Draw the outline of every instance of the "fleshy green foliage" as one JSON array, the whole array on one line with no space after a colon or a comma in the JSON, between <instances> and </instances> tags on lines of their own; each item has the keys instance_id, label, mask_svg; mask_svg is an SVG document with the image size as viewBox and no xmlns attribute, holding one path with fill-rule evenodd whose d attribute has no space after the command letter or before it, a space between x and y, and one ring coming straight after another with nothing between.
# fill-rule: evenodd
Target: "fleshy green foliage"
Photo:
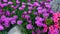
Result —
<instances>
[{"instance_id":1,"label":"fleshy green foliage","mask_svg":"<svg viewBox=\"0 0 60 34\"><path fill-rule=\"evenodd\" d=\"M48 25L52 25L53 23L52 19L51 18L47 18L49 19L46 19L46 24Z\"/></svg>"}]
</instances>

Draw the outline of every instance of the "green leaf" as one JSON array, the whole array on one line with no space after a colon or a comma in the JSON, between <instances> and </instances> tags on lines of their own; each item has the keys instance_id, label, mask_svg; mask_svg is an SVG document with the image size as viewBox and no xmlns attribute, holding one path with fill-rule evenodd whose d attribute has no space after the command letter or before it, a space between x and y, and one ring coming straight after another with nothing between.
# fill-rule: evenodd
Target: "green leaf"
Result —
<instances>
[{"instance_id":1,"label":"green leaf","mask_svg":"<svg viewBox=\"0 0 60 34\"><path fill-rule=\"evenodd\" d=\"M53 24L53 22L51 18L47 18L49 19L46 19L46 24L49 25Z\"/></svg>"}]
</instances>

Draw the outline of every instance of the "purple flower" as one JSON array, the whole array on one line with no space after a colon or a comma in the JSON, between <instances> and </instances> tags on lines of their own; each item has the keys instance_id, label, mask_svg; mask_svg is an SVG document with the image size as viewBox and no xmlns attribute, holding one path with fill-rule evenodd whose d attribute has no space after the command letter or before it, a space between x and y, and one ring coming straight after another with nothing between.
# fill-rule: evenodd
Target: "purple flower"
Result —
<instances>
[{"instance_id":1,"label":"purple flower","mask_svg":"<svg viewBox=\"0 0 60 34\"><path fill-rule=\"evenodd\" d=\"M16 24L16 20L12 20L11 23L12 24Z\"/></svg>"},{"instance_id":2,"label":"purple flower","mask_svg":"<svg viewBox=\"0 0 60 34\"><path fill-rule=\"evenodd\" d=\"M0 17L0 24L3 22Z\"/></svg>"},{"instance_id":3,"label":"purple flower","mask_svg":"<svg viewBox=\"0 0 60 34\"><path fill-rule=\"evenodd\" d=\"M35 24L38 26L42 27L43 25L44 24L38 21L35 21Z\"/></svg>"},{"instance_id":4,"label":"purple flower","mask_svg":"<svg viewBox=\"0 0 60 34\"><path fill-rule=\"evenodd\" d=\"M9 11L6 11L6 16L10 16L11 15Z\"/></svg>"},{"instance_id":5,"label":"purple flower","mask_svg":"<svg viewBox=\"0 0 60 34\"><path fill-rule=\"evenodd\" d=\"M36 32L37 34L41 34L41 33L40 29L37 29Z\"/></svg>"},{"instance_id":6,"label":"purple flower","mask_svg":"<svg viewBox=\"0 0 60 34\"><path fill-rule=\"evenodd\" d=\"M4 15L2 15L1 18L2 21L5 21L6 20L6 16Z\"/></svg>"},{"instance_id":7,"label":"purple flower","mask_svg":"<svg viewBox=\"0 0 60 34\"><path fill-rule=\"evenodd\" d=\"M33 32L32 30L32 34L35 34L34 30Z\"/></svg>"},{"instance_id":8,"label":"purple flower","mask_svg":"<svg viewBox=\"0 0 60 34\"><path fill-rule=\"evenodd\" d=\"M35 6L39 6L38 2L34 2L33 5Z\"/></svg>"},{"instance_id":9,"label":"purple flower","mask_svg":"<svg viewBox=\"0 0 60 34\"><path fill-rule=\"evenodd\" d=\"M38 14L42 14L43 13L42 10L38 10Z\"/></svg>"},{"instance_id":10,"label":"purple flower","mask_svg":"<svg viewBox=\"0 0 60 34\"><path fill-rule=\"evenodd\" d=\"M49 3L45 3L45 5L46 7L51 8L51 7Z\"/></svg>"},{"instance_id":11,"label":"purple flower","mask_svg":"<svg viewBox=\"0 0 60 34\"><path fill-rule=\"evenodd\" d=\"M4 23L5 28L6 27L9 27L10 26L9 21L6 20Z\"/></svg>"},{"instance_id":12,"label":"purple flower","mask_svg":"<svg viewBox=\"0 0 60 34\"><path fill-rule=\"evenodd\" d=\"M49 17L49 13L44 13L43 16L45 18Z\"/></svg>"},{"instance_id":13,"label":"purple flower","mask_svg":"<svg viewBox=\"0 0 60 34\"><path fill-rule=\"evenodd\" d=\"M31 17L29 15L25 15L25 19L29 19Z\"/></svg>"},{"instance_id":14,"label":"purple flower","mask_svg":"<svg viewBox=\"0 0 60 34\"><path fill-rule=\"evenodd\" d=\"M23 13L24 15L27 14L27 11L24 11Z\"/></svg>"},{"instance_id":15,"label":"purple flower","mask_svg":"<svg viewBox=\"0 0 60 34\"><path fill-rule=\"evenodd\" d=\"M6 13L1 10L0 11L0 16L5 14Z\"/></svg>"},{"instance_id":16,"label":"purple flower","mask_svg":"<svg viewBox=\"0 0 60 34\"><path fill-rule=\"evenodd\" d=\"M32 10L34 8L32 7L28 7L29 10Z\"/></svg>"},{"instance_id":17,"label":"purple flower","mask_svg":"<svg viewBox=\"0 0 60 34\"><path fill-rule=\"evenodd\" d=\"M20 16L23 18L25 18L25 15Z\"/></svg>"},{"instance_id":18,"label":"purple flower","mask_svg":"<svg viewBox=\"0 0 60 34\"><path fill-rule=\"evenodd\" d=\"M42 10L42 7L38 7L37 10Z\"/></svg>"},{"instance_id":19,"label":"purple flower","mask_svg":"<svg viewBox=\"0 0 60 34\"><path fill-rule=\"evenodd\" d=\"M33 25L29 24L27 24L26 27L28 29L33 29Z\"/></svg>"},{"instance_id":20,"label":"purple flower","mask_svg":"<svg viewBox=\"0 0 60 34\"><path fill-rule=\"evenodd\" d=\"M8 2L8 0L3 0L3 2Z\"/></svg>"},{"instance_id":21,"label":"purple flower","mask_svg":"<svg viewBox=\"0 0 60 34\"><path fill-rule=\"evenodd\" d=\"M18 19L18 17L19 16L15 15L14 14L13 19L17 20L15 19Z\"/></svg>"},{"instance_id":22,"label":"purple flower","mask_svg":"<svg viewBox=\"0 0 60 34\"><path fill-rule=\"evenodd\" d=\"M37 20L41 22L44 21L44 18L41 18L41 17Z\"/></svg>"},{"instance_id":23,"label":"purple flower","mask_svg":"<svg viewBox=\"0 0 60 34\"><path fill-rule=\"evenodd\" d=\"M22 20L18 20L17 23L19 25L20 25L24 22Z\"/></svg>"},{"instance_id":24,"label":"purple flower","mask_svg":"<svg viewBox=\"0 0 60 34\"><path fill-rule=\"evenodd\" d=\"M32 4L28 2L28 4L27 2L28 6L33 7L33 4Z\"/></svg>"},{"instance_id":25,"label":"purple flower","mask_svg":"<svg viewBox=\"0 0 60 34\"><path fill-rule=\"evenodd\" d=\"M17 9L19 7L18 3L14 8L15 9Z\"/></svg>"},{"instance_id":26,"label":"purple flower","mask_svg":"<svg viewBox=\"0 0 60 34\"><path fill-rule=\"evenodd\" d=\"M22 5L25 5L27 3L23 2L22 1Z\"/></svg>"},{"instance_id":27,"label":"purple flower","mask_svg":"<svg viewBox=\"0 0 60 34\"><path fill-rule=\"evenodd\" d=\"M29 3L31 0L28 0Z\"/></svg>"},{"instance_id":28,"label":"purple flower","mask_svg":"<svg viewBox=\"0 0 60 34\"><path fill-rule=\"evenodd\" d=\"M1 24L0 26L0 30L4 30L4 28Z\"/></svg>"},{"instance_id":29,"label":"purple flower","mask_svg":"<svg viewBox=\"0 0 60 34\"><path fill-rule=\"evenodd\" d=\"M33 12L30 10L29 9L28 14L31 14Z\"/></svg>"},{"instance_id":30,"label":"purple flower","mask_svg":"<svg viewBox=\"0 0 60 34\"><path fill-rule=\"evenodd\" d=\"M54 29L54 34L59 34L59 30L58 29Z\"/></svg>"},{"instance_id":31,"label":"purple flower","mask_svg":"<svg viewBox=\"0 0 60 34\"><path fill-rule=\"evenodd\" d=\"M8 6L8 4L6 3L2 4L5 6Z\"/></svg>"},{"instance_id":32,"label":"purple flower","mask_svg":"<svg viewBox=\"0 0 60 34\"><path fill-rule=\"evenodd\" d=\"M24 8L27 6L23 5L20 7Z\"/></svg>"},{"instance_id":33,"label":"purple flower","mask_svg":"<svg viewBox=\"0 0 60 34\"><path fill-rule=\"evenodd\" d=\"M8 4L13 4L13 2L11 1L9 1Z\"/></svg>"},{"instance_id":34,"label":"purple flower","mask_svg":"<svg viewBox=\"0 0 60 34\"><path fill-rule=\"evenodd\" d=\"M48 32L48 34L59 34L59 30L57 29L53 29L53 30Z\"/></svg>"},{"instance_id":35,"label":"purple flower","mask_svg":"<svg viewBox=\"0 0 60 34\"><path fill-rule=\"evenodd\" d=\"M19 0L16 0L16 3L19 4L20 3Z\"/></svg>"},{"instance_id":36,"label":"purple flower","mask_svg":"<svg viewBox=\"0 0 60 34\"><path fill-rule=\"evenodd\" d=\"M42 10L43 13L47 13L47 9L45 8L43 9Z\"/></svg>"},{"instance_id":37,"label":"purple flower","mask_svg":"<svg viewBox=\"0 0 60 34\"><path fill-rule=\"evenodd\" d=\"M48 28L46 24L43 24L44 30L43 28L43 32L47 32Z\"/></svg>"},{"instance_id":38,"label":"purple flower","mask_svg":"<svg viewBox=\"0 0 60 34\"><path fill-rule=\"evenodd\" d=\"M16 14L15 11L12 11L11 14Z\"/></svg>"},{"instance_id":39,"label":"purple flower","mask_svg":"<svg viewBox=\"0 0 60 34\"><path fill-rule=\"evenodd\" d=\"M20 7L19 6L19 10L24 10L24 8Z\"/></svg>"},{"instance_id":40,"label":"purple flower","mask_svg":"<svg viewBox=\"0 0 60 34\"><path fill-rule=\"evenodd\" d=\"M50 10L50 13L54 13L54 11L52 10Z\"/></svg>"},{"instance_id":41,"label":"purple flower","mask_svg":"<svg viewBox=\"0 0 60 34\"><path fill-rule=\"evenodd\" d=\"M31 24L32 21L31 20L27 20L27 22Z\"/></svg>"},{"instance_id":42,"label":"purple flower","mask_svg":"<svg viewBox=\"0 0 60 34\"><path fill-rule=\"evenodd\" d=\"M14 5L11 5L12 8L14 8Z\"/></svg>"},{"instance_id":43,"label":"purple flower","mask_svg":"<svg viewBox=\"0 0 60 34\"><path fill-rule=\"evenodd\" d=\"M44 21L44 18L42 18L38 16L34 19L37 21L41 21L40 22Z\"/></svg>"},{"instance_id":44,"label":"purple flower","mask_svg":"<svg viewBox=\"0 0 60 34\"><path fill-rule=\"evenodd\" d=\"M38 13L36 12L34 12L34 15L38 15Z\"/></svg>"},{"instance_id":45,"label":"purple flower","mask_svg":"<svg viewBox=\"0 0 60 34\"><path fill-rule=\"evenodd\" d=\"M0 5L2 8L6 6L9 6L7 5L9 4L5 3Z\"/></svg>"},{"instance_id":46,"label":"purple flower","mask_svg":"<svg viewBox=\"0 0 60 34\"><path fill-rule=\"evenodd\" d=\"M37 20L41 17L37 16L36 15L35 20Z\"/></svg>"}]
</instances>

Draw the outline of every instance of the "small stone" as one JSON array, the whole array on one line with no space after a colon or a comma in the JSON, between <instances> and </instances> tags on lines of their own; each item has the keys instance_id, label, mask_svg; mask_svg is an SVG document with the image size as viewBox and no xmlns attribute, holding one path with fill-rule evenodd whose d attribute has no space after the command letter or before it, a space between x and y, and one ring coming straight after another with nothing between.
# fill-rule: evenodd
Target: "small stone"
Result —
<instances>
[{"instance_id":1,"label":"small stone","mask_svg":"<svg viewBox=\"0 0 60 34\"><path fill-rule=\"evenodd\" d=\"M22 33L19 27L17 26L13 27L8 33L9 34L22 34Z\"/></svg>"}]
</instances>

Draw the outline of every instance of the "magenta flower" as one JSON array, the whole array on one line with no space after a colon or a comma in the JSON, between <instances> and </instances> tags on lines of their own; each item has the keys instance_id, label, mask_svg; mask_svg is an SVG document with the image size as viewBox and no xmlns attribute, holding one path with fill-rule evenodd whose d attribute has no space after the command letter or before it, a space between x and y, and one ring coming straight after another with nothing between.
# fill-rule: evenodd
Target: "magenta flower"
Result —
<instances>
[{"instance_id":1,"label":"magenta flower","mask_svg":"<svg viewBox=\"0 0 60 34\"><path fill-rule=\"evenodd\" d=\"M27 6L23 5L20 7L24 8Z\"/></svg>"},{"instance_id":2,"label":"magenta flower","mask_svg":"<svg viewBox=\"0 0 60 34\"><path fill-rule=\"evenodd\" d=\"M59 17L58 19L59 14L58 11L57 13L53 13L53 19L54 23L58 23Z\"/></svg>"},{"instance_id":3,"label":"magenta flower","mask_svg":"<svg viewBox=\"0 0 60 34\"><path fill-rule=\"evenodd\" d=\"M29 15L25 15L25 19L29 19L31 17Z\"/></svg>"},{"instance_id":4,"label":"magenta flower","mask_svg":"<svg viewBox=\"0 0 60 34\"><path fill-rule=\"evenodd\" d=\"M44 18L42 18L38 16L35 18L35 20L40 22L44 21Z\"/></svg>"},{"instance_id":5,"label":"magenta flower","mask_svg":"<svg viewBox=\"0 0 60 34\"><path fill-rule=\"evenodd\" d=\"M47 13L47 9L45 8L43 8L42 11L43 13Z\"/></svg>"},{"instance_id":6,"label":"magenta flower","mask_svg":"<svg viewBox=\"0 0 60 34\"><path fill-rule=\"evenodd\" d=\"M25 15L20 16L23 18L25 18Z\"/></svg>"},{"instance_id":7,"label":"magenta flower","mask_svg":"<svg viewBox=\"0 0 60 34\"><path fill-rule=\"evenodd\" d=\"M12 11L11 14L16 14L15 11Z\"/></svg>"},{"instance_id":8,"label":"magenta flower","mask_svg":"<svg viewBox=\"0 0 60 34\"><path fill-rule=\"evenodd\" d=\"M33 32L32 30L32 34L35 34L34 30Z\"/></svg>"},{"instance_id":9,"label":"magenta flower","mask_svg":"<svg viewBox=\"0 0 60 34\"><path fill-rule=\"evenodd\" d=\"M28 2L28 4L27 2L28 6L33 7L33 4L32 4Z\"/></svg>"},{"instance_id":10,"label":"magenta flower","mask_svg":"<svg viewBox=\"0 0 60 34\"><path fill-rule=\"evenodd\" d=\"M34 2L33 5L34 6L39 6L39 3L38 2Z\"/></svg>"},{"instance_id":11,"label":"magenta flower","mask_svg":"<svg viewBox=\"0 0 60 34\"><path fill-rule=\"evenodd\" d=\"M58 34L59 32L60 31L52 26L49 28L49 30L48 34Z\"/></svg>"},{"instance_id":12,"label":"magenta flower","mask_svg":"<svg viewBox=\"0 0 60 34\"><path fill-rule=\"evenodd\" d=\"M11 5L11 8L14 8L14 5Z\"/></svg>"},{"instance_id":13,"label":"magenta flower","mask_svg":"<svg viewBox=\"0 0 60 34\"><path fill-rule=\"evenodd\" d=\"M49 17L49 13L44 13L43 16L44 18L48 18Z\"/></svg>"},{"instance_id":14,"label":"magenta flower","mask_svg":"<svg viewBox=\"0 0 60 34\"><path fill-rule=\"evenodd\" d=\"M19 4L20 4L19 0L16 0L16 3Z\"/></svg>"},{"instance_id":15,"label":"magenta flower","mask_svg":"<svg viewBox=\"0 0 60 34\"><path fill-rule=\"evenodd\" d=\"M43 23L38 21L35 21L35 24L38 26L42 27L43 25Z\"/></svg>"},{"instance_id":16,"label":"magenta flower","mask_svg":"<svg viewBox=\"0 0 60 34\"><path fill-rule=\"evenodd\" d=\"M11 16L10 11L6 11L5 15L6 13L6 16L10 16L10 14Z\"/></svg>"},{"instance_id":17,"label":"magenta flower","mask_svg":"<svg viewBox=\"0 0 60 34\"><path fill-rule=\"evenodd\" d=\"M2 21L5 21L6 20L6 16L4 15L2 15L1 18Z\"/></svg>"},{"instance_id":18,"label":"magenta flower","mask_svg":"<svg viewBox=\"0 0 60 34\"><path fill-rule=\"evenodd\" d=\"M8 2L8 0L3 0L3 2Z\"/></svg>"},{"instance_id":19,"label":"magenta flower","mask_svg":"<svg viewBox=\"0 0 60 34\"><path fill-rule=\"evenodd\" d=\"M27 13L27 11L24 11L22 14L26 15Z\"/></svg>"},{"instance_id":20,"label":"magenta flower","mask_svg":"<svg viewBox=\"0 0 60 34\"><path fill-rule=\"evenodd\" d=\"M38 14L42 14L43 13L42 10L38 10Z\"/></svg>"},{"instance_id":21,"label":"magenta flower","mask_svg":"<svg viewBox=\"0 0 60 34\"><path fill-rule=\"evenodd\" d=\"M26 27L28 29L33 29L33 25L29 24L27 24Z\"/></svg>"},{"instance_id":22,"label":"magenta flower","mask_svg":"<svg viewBox=\"0 0 60 34\"><path fill-rule=\"evenodd\" d=\"M15 15L14 14L13 19L17 20L15 19L18 19L18 17L19 16Z\"/></svg>"},{"instance_id":23,"label":"magenta flower","mask_svg":"<svg viewBox=\"0 0 60 34\"><path fill-rule=\"evenodd\" d=\"M31 20L27 20L27 22L31 24L33 22Z\"/></svg>"},{"instance_id":24,"label":"magenta flower","mask_svg":"<svg viewBox=\"0 0 60 34\"><path fill-rule=\"evenodd\" d=\"M13 4L13 2L11 1L9 1L8 4Z\"/></svg>"},{"instance_id":25,"label":"magenta flower","mask_svg":"<svg viewBox=\"0 0 60 34\"><path fill-rule=\"evenodd\" d=\"M22 20L18 20L17 23L19 25L20 25L24 22Z\"/></svg>"},{"instance_id":26,"label":"magenta flower","mask_svg":"<svg viewBox=\"0 0 60 34\"><path fill-rule=\"evenodd\" d=\"M49 3L45 3L45 5L47 8L51 8L50 4Z\"/></svg>"},{"instance_id":27,"label":"magenta flower","mask_svg":"<svg viewBox=\"0 0 60 34\"><path fill-rule=\"evenodd\" d=\"M4 30L4 28L1 24L0 26L0 30Z\"/></svg>"},{"instance_id":28,"label":"magenta flower","mask_svg":"<svg viewBox=\"0 0 60 34\"><path fill-rule=\"evenodd\" d=\"M55 23L54 26L55 29L58 29L59 28L59 24L57 23Z\"/></svg>"},{"instance_id":29,"label":"magenta flower","mask_svg":"<svg viewBox=\"0 0 60 34\"><path fill-rule=\"evenodd\" d=\"M34 8L32 7L28 7L29 10L32 10Z\"/></svg>"},{"instance_id":30,"label":"magenta flower","mask_svg":"<svg viewBox=\"0 0 60 34\"><path fill-rule=\"evenodd\" d=\"M27 3L23 2L22 1L22 5L25 5Z\"/></svg>"},{"instance_id":31,"label":"magenta flower","mask_svg":"<svg viewBox=\"0 0 60 34\"><path fill-rule=\"evenodd\" d=\"M34 12L34 15L38 15L38 13L36 12Z\"/></svg>"},{"instance_id":32,"label":"magenta flower","mask_svg":"<svg viewBox=\"0 0 60 34\"><path fill-rule=\"evenodd\" d=\"M44 27L43 32L47 32L48 31L48 27L45 23L43 26Z\"/></svg>"},{"instance_id":33,"label":"magenta flower","mask_svg":"<svg viewBox=\"0 0 60 34\"><path fill-rule=\"evenodd\" d=\"M37 29L36 32L37 34L41 34L41 33L40 29Z\"/></svg>"},{"instance_id":34,"label":"magenta flower","mask_svg":"<svg viewBox=\"0 0 60 34\"><path fill-rule=\"evenodd\" d=\"M6 3L2 4L0 4L0 5L2 8L9 5Z\"/></svg>"},{"instance_id":35,"label":"magenta flower","mask_svg":"<svg viewBox=\"0 0 60 34\"><path fill-rule=\"evenodd\" d=\"M11 23L12 24L16 24L16 20L12 20Z\"/></svg>"},{"instance_id":36,"label":"magenta flower","mask_svg":"<svg viewBox=\"0 0 60 34\"><path fill-rule=\"evenodd\" d=\"M24 10L24 8L20 7L19 6L19 10Z\"/></svg>"},{"instance_id":37,"label":"magenta flower","mask_svg":"<svg viewBox=\"0 0 60 34\"><path fill-rule=\"evenodd\" d=\"M42 10L42 7L38 7L37 10Z\"/></svg>"},{"instance_id":38,"label":"magenta flower","mask_svg":"<svg viewBox=\"0 0 60 34\"><path fill-rule=\"evenodd\" d=\"M5 27L9 27L10 26L9 21L5 21L4 24Z\"/></svg>"},{"instance_id":39,"label":"magenta flower","mask_svg":"<svg viewBox=\"0 0 60 34\"><path fill-rule=\"evenodd\" d=\"M30 10L29 9L28 14L31 14L33 12Z\"/></svg>"}]
</instances>

